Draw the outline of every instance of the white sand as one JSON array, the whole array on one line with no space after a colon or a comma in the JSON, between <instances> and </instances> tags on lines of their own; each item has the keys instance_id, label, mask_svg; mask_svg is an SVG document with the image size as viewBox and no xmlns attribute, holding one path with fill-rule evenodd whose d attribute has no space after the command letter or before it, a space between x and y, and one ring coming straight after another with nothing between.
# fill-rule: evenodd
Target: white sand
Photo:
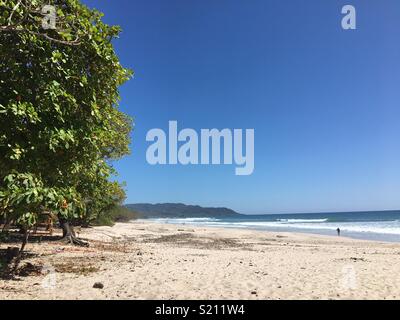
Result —
<instances>
[{"instance_id":1,"label":"white sand","mask_svg":"<svg viewBox=\"0 0 400 320\"><path fill-rule=\"evenodd\" d=\"M0 279L0 299L400 299L400 244L383 243L324 236L287 233L280 233L170 225L146 222L120 223L113 227L100 227L82 230L81 237L91 239L91 248L78 248L55 242L44 242L40 244L29 244L27 250L33 255L24 260L21 264L31 263L35 266L45 266L43 273L50 269L50 274L34 274L24 277L19 277L20 281ZM104 289L93 289L94 282L102 282ZM11 244L0 244L0 249L4 249Z\"/></svg>"}]
</instances>

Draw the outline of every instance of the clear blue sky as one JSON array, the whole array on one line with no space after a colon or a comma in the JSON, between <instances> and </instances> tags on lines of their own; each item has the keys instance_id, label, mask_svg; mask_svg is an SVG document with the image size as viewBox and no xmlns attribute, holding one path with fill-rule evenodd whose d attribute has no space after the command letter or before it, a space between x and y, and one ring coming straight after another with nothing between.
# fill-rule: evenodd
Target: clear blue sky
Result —
<instances>
[{"instance_id":1,"label":"clear blue sky","mask_svg":"<svg viewBox=\"0 0 400 320\"><path fill-rule=\"evenodd\" d=\"M120 39L114 43L123 65L135 70L135 78L121 88L121 109L135 118L136 127L133 133L132 154L115 164L120 173L119 180L127 182L127 202L180 202L210 206L227 206L243 213L276 213L400 209L400 2L396 0L375 1L355 0L309 0L305 1L271 0L244 1L240 0L118 0L114 1L84 0L86 4L104 12L107 23L120 25L123 29ZM234 166L149 166L145 156L149 144L145 139L147 131L153 128L167 129L169 120L177 120L180 128L255 128L255 170L252 176L234 176ZM357 8L357 30L345 31L341 28L341 7L350 3Z\"/></svg>"}]
</instances>

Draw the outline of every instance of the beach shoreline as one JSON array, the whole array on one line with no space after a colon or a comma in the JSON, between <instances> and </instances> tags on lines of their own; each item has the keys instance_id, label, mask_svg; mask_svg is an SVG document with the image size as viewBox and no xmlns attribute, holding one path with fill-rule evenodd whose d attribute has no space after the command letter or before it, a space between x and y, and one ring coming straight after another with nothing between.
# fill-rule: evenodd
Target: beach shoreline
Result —
<instances>
[{"instance_id":1,"label":"beach shoreline","mask_svg":"<svg viewBox=\"0 0 400 320\"><path fill-rule=\"evenodd\" d=\"M400 240L391 240L385 239L383 240L365 237L355 237L350 234L342 232L340 235L328 233L312 230L299 230L287 228L257 228L255 227L251 228L249 227L247 228L232 226L202 225L194 223L187 222L183 223L167 222L159 222L158 220L146 219L137 219L136 222L151 223L164 225L165 224L174 226L177 228L181 227L213 229L222 230L252 231L265 233L268 234L286 234L299 237L306 237L310 236L316 238L321 237L324 239L332 239L336 240L340 239L354 241L365 241L374 243L389 244L397 244L400 246Z\"/></svg>"},{"instance_id":2,"label":"beach shoreline","mask_svg":"<svg viewBox=\"0 0 400 320\"><path fill-rule=\"evenodd\" d=\"M21 266L37 267L35 272L19 277L19 281L0 279L0 299L224 299L400 299L400 244L303 233L259 231L255 230L167 224L141 220L128 223L118 223L112 227L97 227L80 230L80 236L90 242L90 248L73 247L56 241L29 243L27 247L27 257L21 262ZM11 243L0 243L0 249L5 250ZM102 289L93 288L94 283L102 283Z\"/></svg>"}]
</instances>

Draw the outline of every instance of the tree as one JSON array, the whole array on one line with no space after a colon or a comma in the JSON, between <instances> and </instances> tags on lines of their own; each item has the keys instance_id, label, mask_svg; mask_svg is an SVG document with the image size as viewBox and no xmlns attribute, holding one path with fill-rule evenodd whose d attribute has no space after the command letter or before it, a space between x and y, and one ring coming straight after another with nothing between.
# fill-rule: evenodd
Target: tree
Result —
<instances>
[{"instance_id":1,"label":"tree","mask_svg":"<svg viewBox=\"0 0 400 320\"><path fill-rule=\"evenodd\" d=\"M122 201L124 194L122 187L109 179L116 173L111 162L129 153L130 134L132 127L132 120L118 109L119 87L132 76L132 72L122 67L113 47L112 40L118 37L121 29L117 26L110 26L102 22L102 13L88 8L76 0L0 0L0 198L0 215L7 220L12 220L29 228L36 223L39 214L45 209L56 213L63 229L64 238L71 243L85 244L75 237L71 222L84 219ZM44 28L43 21L49 13L49 4L53 5L57 17L55 28Z\"/></svg>"}]
</instances>

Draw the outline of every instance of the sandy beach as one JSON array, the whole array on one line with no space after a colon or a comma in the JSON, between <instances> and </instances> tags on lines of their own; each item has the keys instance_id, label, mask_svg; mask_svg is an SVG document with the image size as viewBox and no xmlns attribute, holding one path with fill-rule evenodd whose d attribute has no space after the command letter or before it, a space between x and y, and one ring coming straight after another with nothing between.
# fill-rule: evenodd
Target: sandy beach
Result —
<instances>
[{"instance_id":1,"label":"sandy beach","mask_svg":"<svg viewBox=\"0 0 400 320\"><path fill-rule=\"evenodd\" d=\"M112 227L98 227L80 230L80 237L90 240L90 248L75 247L49 240L27 244L26 254L20 266L19 276L15 280L0 279L0 299L400 299L400 243L383 243L345 238L289 233L279 233L172 225L137 221L130 223L119 223ZM14 244L0 242L1 251ZM93 288L95 283L101 283L104 288Z\"/></svg>"}]
</instances>

